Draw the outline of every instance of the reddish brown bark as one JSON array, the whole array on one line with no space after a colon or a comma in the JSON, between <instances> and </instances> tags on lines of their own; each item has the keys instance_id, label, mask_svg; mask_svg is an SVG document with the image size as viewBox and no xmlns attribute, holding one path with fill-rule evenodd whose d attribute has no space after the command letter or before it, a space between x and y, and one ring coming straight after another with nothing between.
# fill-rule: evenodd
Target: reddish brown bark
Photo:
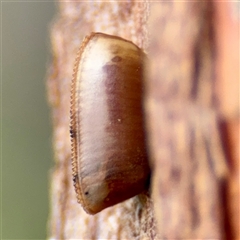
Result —
<instances>
[{"instance_id":1,"label":"reddish brown bark","mask_svg":"<svg viewBox=\"0 0 240 240\"><path fill-rule=\"evenodd\" d=\"M51 176L51 213L49 221L49 237L60 239L161 239L197 238L239 239L239 95L239 53L239 22L236 3L230 2L223 3L206 1L194 2L190 1L182 2L163 1L156 3L147 1L141 2L105 2L59 2L59 13L52 27L52 38L53 60L47 83L49 100L52 111L54 131L53 142L56 164ZM94 216L87 215L77 203L72 182L70 152L69 121L70 87L73 65L77 50L84 36L93 31L98 31L120 36L134 42L148 54L149 61L145 73L145 100L146 126L148 134L148 143L153 175L151 182L151 196L145 193L105 210Z\"/></svg>"}]
</instances>

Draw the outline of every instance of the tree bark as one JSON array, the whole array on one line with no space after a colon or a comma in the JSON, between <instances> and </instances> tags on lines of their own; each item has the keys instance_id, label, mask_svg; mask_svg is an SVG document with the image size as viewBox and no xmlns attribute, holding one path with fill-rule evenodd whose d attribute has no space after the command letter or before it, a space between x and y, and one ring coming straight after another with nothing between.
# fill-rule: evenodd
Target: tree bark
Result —
<instances>
[{"instance_id":1,"label":"tree bark","mask_svg":"<svg viewBox=\"0 0 240 240\"><path fill-rule=\"evenodd\" d=\"M47 82L48 97L52 112L53 124L53 142L55 157L55 167L51 174L51 180L49 230L49 238L60 239L198 239L239 239L239 233L239 107L238 96L239 86L239 54L239 37L239 20L236 12L237 4L229 2L222 3L212 2L151 2L146 0L141 2L136 1L124 2L100 2L59 2L59 11L51 30L53 58ZM145 69L145 99L144 103L150 160L152 171L151 188L149 192L144 193L92 216L85 213L77 202L72 183L69 124L70 87L76 53L84 37L92 32L103 32L108 34L117 35L132 41L146 52L149 60Z\"/></svg>"}]
</instances>

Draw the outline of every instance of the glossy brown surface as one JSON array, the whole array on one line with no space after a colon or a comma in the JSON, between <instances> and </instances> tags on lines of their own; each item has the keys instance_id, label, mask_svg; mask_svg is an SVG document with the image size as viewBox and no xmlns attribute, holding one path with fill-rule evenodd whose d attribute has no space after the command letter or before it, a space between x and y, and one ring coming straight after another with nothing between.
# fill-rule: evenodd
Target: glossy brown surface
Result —
<instances>
[{"instance_id":1,"label":"glossy brown surface","mask_svg":"<svg viewBox=\"0 0 240 240\"><path fill-rule=\"evenodd\" d=\"M121 38L100 33L93 33L88 37L86 37L82 44L76 60L72 85L71 102L71 123L72 151L73 178L78 200L82 205L86 212L94 214L104 209L127 199L141 192L147 188L150 172L148 165L143 124L142 101L143 89L142 82L142 70L144 59L144 55L140 49L132 43Z\"/></svg>"}]
</instances>

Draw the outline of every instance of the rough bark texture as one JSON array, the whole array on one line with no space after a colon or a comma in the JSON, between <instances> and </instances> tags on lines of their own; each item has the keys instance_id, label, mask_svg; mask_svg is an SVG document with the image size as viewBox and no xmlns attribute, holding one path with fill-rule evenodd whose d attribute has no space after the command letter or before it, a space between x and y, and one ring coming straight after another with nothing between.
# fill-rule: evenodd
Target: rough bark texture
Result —
<instances>
[{"instance_id":1,"label":"rough bark texture","mask_svg":"<svg viewBox=\"0 0 240 240\"><path fill-rule=\"evenodd\" d=\"M239 22L236 3L198 2L161 2L157 3L132 1L126 2L82 2L59 2L59 13L52 27L52 38L53 60L48 79L48 96L52 111L54 131L53 142L56 163L51 176L51 213L49 221L49 238L56 239L193 239L199 238L206 239L239 238L239 146L239 105L238 101L239 77L238 67L239 61ZM70 86L74 61L83 37L93 31L97 31L120 36L132 41L148 53L149 63L146 67L145 96L146 125L148 132L148 143L152 169L151 194L145 193L103 211L95 216L87 215L77 203L72 182L70 151L69 122Z\"/></svg>"}]
</instances>

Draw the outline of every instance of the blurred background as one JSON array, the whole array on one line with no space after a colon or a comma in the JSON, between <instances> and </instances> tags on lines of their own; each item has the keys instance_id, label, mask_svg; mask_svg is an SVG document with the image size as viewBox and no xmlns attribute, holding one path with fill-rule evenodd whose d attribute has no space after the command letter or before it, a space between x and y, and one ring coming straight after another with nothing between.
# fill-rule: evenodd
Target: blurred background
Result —
<instances>
[{"instance_id":1,"label":"blurred background","mask_svg":"<svg viewBox=\"0 0 240 240\"><path fill-rule=\"evenodd\" d=\"M45 83L47 67L51 60L49 32L51 22L56 12L56 7L54 2L18 2L1 2L1 35L2 39L1 54L1 118L2 122L1 131L1 217L1 239L46 239L47 233L47 220L49 213L48 201L49 195L49 181L50 171L53 164L51 119L49 113Z\"/></svg>"}]
</instances>

